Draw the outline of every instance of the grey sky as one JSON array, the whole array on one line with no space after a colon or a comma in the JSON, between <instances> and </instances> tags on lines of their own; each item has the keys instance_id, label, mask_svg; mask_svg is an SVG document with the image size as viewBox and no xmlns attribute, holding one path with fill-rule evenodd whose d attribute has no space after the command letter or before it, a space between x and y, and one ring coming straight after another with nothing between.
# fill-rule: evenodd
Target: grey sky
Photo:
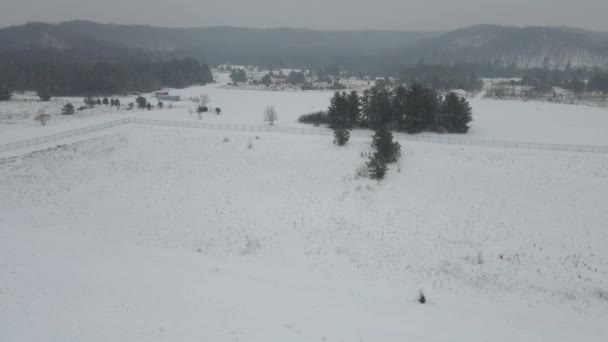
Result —
<instances>
[{"instance_id":1,"label":"grey sky","mask_svg":"<svg viewBox=\"0 0 608 342\"><path fill-rule=\"evenodd\" d=\"M319 29L386 29L409 30L444 30L482 23L513 25L572 26L608 32L608 0L391 0L220 0L214 1L200 0L0 0L0 27L35 21L56 22L75 19L91 20L106 23L135 24L188 27L228 25L254 27L297 27Z\"/></svg>"}]
</instances>

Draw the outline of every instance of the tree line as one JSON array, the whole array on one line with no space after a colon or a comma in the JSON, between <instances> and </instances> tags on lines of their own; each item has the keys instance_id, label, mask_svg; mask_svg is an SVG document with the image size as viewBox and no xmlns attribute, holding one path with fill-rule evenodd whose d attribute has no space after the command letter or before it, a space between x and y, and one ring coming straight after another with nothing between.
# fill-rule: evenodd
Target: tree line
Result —
<instances>
[{"instance_id":1,"label":"tree line","mask_svg":"<svg viewBox=\"0 0 608 342\"><path fill-rule=\"evenodd\" d=\"M63 62L57 60L41 62L21 62L17 61L0 64L0 88L15 91L34 90L45 95L54 96L83 96L111 94L125 94L129 92L148 92L165 87L181 88L195 84L205 84L213 81L213 77L208 66L190 58L165 61L136 61L107 63L103 62L88 64L83 63Z\"/></svg>"},{"instance_id":2,"label":"tree line","mask_svg":"<svg viewBox=\"0 0 608 342\"><path fill-rule=\"evenodd\" d=\"M391 90L385 83L379 82L371 88L366 90L361 94L355 91L349 92L336 92L331 99L327 112L314 113L300 117L299 121L304 123L327 124L332 128L350 129L356 127L376 129L386 128L409 133L418 133L426 131L456 133L466 133L469 128L468 124L472 121L472 110L467 100L453 93L441 95L431 88L425 87L415 83L409 88L402 86L397 87Z\"/></svg>"}]
</instances>

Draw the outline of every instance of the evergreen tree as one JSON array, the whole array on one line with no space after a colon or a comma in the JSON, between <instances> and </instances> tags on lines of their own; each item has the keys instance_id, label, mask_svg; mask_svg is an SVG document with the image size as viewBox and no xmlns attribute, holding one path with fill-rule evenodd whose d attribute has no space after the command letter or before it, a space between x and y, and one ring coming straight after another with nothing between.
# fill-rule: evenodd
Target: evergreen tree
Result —
<instances>
[{"instance_id":1,"label":"evergreen tree","mask_svg":"<svg viewBox=\"0 0 608 342\"><path fill-rule=\"evenodd\" d=\"M96 102L97 105L101 105L102 103L103 102L99 99L97 99Z\"/></svg>"},{"instance_id":2,"label":"evergreen tree","mask_svg":"<svg viewBox=\"0 0 608 342\"><path fill-rule=\"evenodd\" d=\"M267 74L263 76L260 82L261 83L265 85L267 87L271 85L272 83L271 75Z\"/></svg>"},{"instance_id":3,"label":"evergreen tree","mask_svg":"<svg viewBox=\"0 0 608 342\"><path fill-rule=\"evenodd\" d=\"M347 126L350 128L354 126L360 118L361 114L361 103L359 95L356 91L352 91L346 98L347 114L346 113L347 121Z\"/></svg>"},{"instance_id":4,"label":"evergreen tree","mask_svg":"<svg viewBox=\"0 0 608 342\"><path fill-rule=\"evenodd\" d=\"M335 92L334 95L330 101L330 106L328 109L327 120L331 128L349 128L348 111L348 105L346 95L344 92Z\"/></svg>"},{"instance_id":5,"label":"evergreen tree","mask_svg":"<svg viewBox=\"0 0 608 342\"><path fill-rule=\"evenodd\" d=\"M75 109L73 105L71 103L67 103L67 104L63 106L62 110L62 114L65 115L72 115L75 113Z\"/></svg>"},{"instance_id":6,"label":"evergreen tree","mask_svg":"<svg viewBox=\"0 0 608 342\"><path fill-rule=\"evenodd\" d=\"M143 109L147 108L147 100L146 98L142 96L138 96L136 99L136 102L139 109Z\"/></svg>"},{"instance_id":7,"label":"evergreen tree","mask_svg":"<svg viewBox=\"0 0 608 342\"><path fill-rule=\"evenodd\" d=\"M390 95L383 82L380 82L371 88L367 101L366 109L367 125L374 130L385 126L389 124L391 119L391 110Z\"/></svg>"},{"instance_id":8,"label":"evergreen tree","mask_svg":"<svg viewBox=\"0 0 608 342\"><path fill-rule=\"evenodd\" d=\"M366 164L370 178L379 180L383 179L388 169L388 168L384 159L380 154L376 152L371 156L370 156L369 160Z\"/></svg>"},{"instance_id":9,"label":"evergreen tree","mask_svg":"<svg viewBox=\"0 0 608 342\"><path fill-rule=\"evenodd\" d=\"M158 104L157 105L159 109L163 109L164 105L165 104L161 101L158 101Z\"/></svg>"},{"instance_id":10,"label":"evergreen tree","mask_svg":"<svg viewBox=\"0 0 608 342\"><path fill-rule=\"evenodd\" d=\"M41 86L37 91L37 95L40 99L40 100L45 102L50 100L52 96L51 93L50 88L45 86Z\"/></svg>"},{"instance_id":11,"label":"evergreen tree","mask_svg":"<svg viewBox=\"0 0 608 342\"><path fill-rule=\"evenodd\" d=\"M105 97L102 102L105 106L108 106L109 102L107 97Z\"/></svg>"},{"instance_id":12,"label":"evergreen tree","mask_svg":"<svg viewBox=\"0 0 608 342\"><path fill-rule=\"evenodd\" d=\"M151 103L148 102L145 107L146 107L147 110L151 110L152 108L152 107Z\"/></svg>"},{"instance_id":13,"label":"evergreen tree","mask_svg":"<svg viewBox=\"0 0 608 342\"><path fill-rule=\"evenodd\" d=\"M11 90L7 87L3 86L0 86L0 101L7 101L11 99L12 95L12 94Z\"/></svg>"},{"instance_id":14,"label":"evergreen tree","mask_svg":"<svg viewBox=\"0 0 608 342\"><path fill-rule=\"evenodd\" d=\"M436 93L433 89L423 87L416 83L415 83L407 94L407 100L405 104L405 118L403 122L403 127L406 132L411 133L418 133L432 128L434 124L436 115L439 109L438 97Z\"/></svg>"},{"instance_id":15,"label":"evergreen tree","mask_svg":"<svg viewBox=\"0 0 608 342\"><path fill-rule=\"evenodd\" d=\"M457 111L453 113L452 120L452 132L459 133L467 133L469 129L468 125L472 120L472 110L467 100L463 96L459 101L459 106L457 107Z\"/></svg>"},{"instance_id":16,"label":"evergreen tree","mask_svg":"<svg viewBox=\"0 0 608 342\"><path fill-rule=\"evenodd\" d=\"M95 107L96 103L96 102L92 97L88 97L86 98L85 98L84 102L87 107L91 108Z\"/></svg>"},{"instance_id":17,"label":"evergreen tree","mask_svg":"<svg viewBox=\"0 0 608 342\"><path fill-rule=\"evenodd\" d=\"M243 69L233 69L230 74L230 77L234 84L242 83L247 81L247 75L245 70Z\"/></svg>"},{"instance_id":18,"label":"evergreen tree","mask_svg":"<svg viewBox=\"0 0 608 342\"><path fill-rule=\"evenodd\" d=\"M291 84L292 85L298 85L303 83L306 82L306 78L305 74L301 72L291 71L288 75L286 79L287 83Z\"/></svg>"},{"instance_id":19,"label":"evergreen tree","mask_svg":"<svg viewBox=\"0 0 608 342\"><path fill-rule=\"evenodd\" d=\"M334 143L340 145L338 146L342 146L345 145L348 141L350 137L350 133L347 129L341 128L335 128L333 132L334 139Z\"/></svg>"},{"instance_id":20,"label":"evergreen tree","mask_svg":"<svg viewBox=\"0 0 608 342\"><path fill-rule=\"evenodd\" d=\"M399 159L401 155L401 151L400 144L396 141L394 141L392 132L386 128L381 128L377 130L372 138L372 148L374 149L375 153L382 157L385 163L391 163L395 162Z\"/></svg>"},{"instance_id":21,"label":"evergreen tree","mask_svg":"<svg viewBox=\"0 0 608 342\"><path fill-rule=\"evenodd\" d=\"M472 120L472 111L468 101L464 98L459 98L455 93L449 93L442 102L440 111L436 119L436 130L445 131L452 133L466 133L469 129L468 125Z\"/></svg>"},{"instance_id":22,"label":"evergreen tree","mask_svg":"<svg viewBox=\"0 0 608 342\"><path fill-rule=\"evenodd\" d=\"M391 126L399 130L402 130L404 125L406 108L407 95L407 91L404 86L400 86L395 89L394 95L391 101Z\"/></svg>"},{"instance_id":23,"label":"evergreen tree","mask_svg":"<svg viewBox=\"0 0 608 342\"><path fill-rule=\"evenodd\" d=\"M370 106L370 101L371 93L369 89L365 89L362 94L360 98L360 105L361 109L359 118L358 119L358 123L359 127L368 127L368 113L371 111Z\"/></svg>"},{"instance_id":24,"label":"evergreen tree","mask_svg":"<svg viewBox=\"0 0 608 342\"><path fill-rule=\"evenodd\" d=\"M115 105L116 107L120 107L121 105L120 101L119 99L115 99Z\"/></svg>"}]
</instances>

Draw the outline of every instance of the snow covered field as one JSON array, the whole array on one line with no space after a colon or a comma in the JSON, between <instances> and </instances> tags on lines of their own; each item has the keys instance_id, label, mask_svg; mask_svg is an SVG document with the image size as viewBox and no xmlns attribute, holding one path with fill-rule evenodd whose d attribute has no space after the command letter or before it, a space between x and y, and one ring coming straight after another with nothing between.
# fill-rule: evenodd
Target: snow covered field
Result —
<instances>
[{"instance_id":1,"label":"snow covered field","mask_svg":"<svg viewBox=\"0 0 608 342\"><path fill-rule=\"evenodd\" d=\"M603 154L567 153L436 145L403 141L403 158L381 183L355 176L365 159L360 153L369 149L369 139L353 138L345 148L333 145L330 137L125 125L29 150L0 154L0 341L518 341L605 341L608 337L608 210L608 156ZM608 145L608 110L592 107L472 99L475 120L468 138L580 144ZM174 91L186 98L206 93L224 114L203 116L206 122L262 125L263 108L272 103L279 110L278 126L295 127L298 115L326 108L331 92L268 92L223 89L217 84ZM0 103L0 144L131 116L198 122L189 102L176 103L173 109L129 112L99 108L69 116L56 115L45 128L30 119L42 105L52 114L69 99L56 99L57 103L17 102ZM416 301L421 288L429 301L423 306Z\"/></svg>"},{"instance_id":2,"label":"snow covered field","mask_svg":"<svg viewBox=\"0 0 608 342\"><path fill-rule=\"evenodd\" d=\"M48 103L32 102L23 101L32 97L20 96L20 101L0 102L0 144L61 132L66 130L130 116L159 119L187 121L198 121L197 113L191 113L197 105L187 99L205 94L209 96L211 107L221 107L222 115L208 113L203 116L203 122L248 125L263 125L263 110L268 105L274 105L278 112L279 118L275 124L280 127L311 127L297 122L297 118L303 114L327 109L332 92L328 91L293 91L281 92L226 89L224 86L228 80L227 74L220 74L216 84L171 91L171 94L180 95L183 101L172 104L174 109L146 111L135 110L131 111L113 109L102 106L80 112L73 116L64 116L60 115L62 105L70 101L77 107L82 105L82 98L57 98ZM460 138L562 144L608 146L608 108L604 108L539 102L498 101L489 99L483 99L481 96L470 100L473 110L474 120L471 125L471 130L466 136L455 135ZM53 117L46 127L40 127L40 123L32 120L41 108ZM120 98L122 105L134 102L134 96ZM152 96L147 95L148 100L156 105L156 101Z\"/></svg>"},{"instance_id":3,"label":"snow covered field","mask_svg":"<svg viewBox=\"0 0 608 342\"><path fill-rule=\"evenodd\" d=\"M364 162L359 153L369 148L367 139L354 139L346 148L337 148L328 138L274 134L262 135L153 127L125 126L95 139L0 160L0 336L7 341L72 340L145 340L282 341L286 340L443 341L545 341L565 340L604 341L608 335L608 252L605 247L608 240L608 160L605 155L500 150L406 143L399 173L394 166L383 183L355 177L355 169ZM419 288L425 292L430 303L423 305L416 302Z\"/></svg>"}]
</instances>

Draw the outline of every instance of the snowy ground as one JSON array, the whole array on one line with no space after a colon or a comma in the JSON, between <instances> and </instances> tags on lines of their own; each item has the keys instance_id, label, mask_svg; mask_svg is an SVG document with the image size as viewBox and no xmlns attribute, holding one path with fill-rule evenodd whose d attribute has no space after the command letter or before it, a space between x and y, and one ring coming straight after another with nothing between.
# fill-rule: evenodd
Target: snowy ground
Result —
<instances>
[{"instance_id":1,"label":"snowy ground","mask_svg":"<svg viewBox=\"0 0 608 342\"><path fill-rule=\"evenodd\" d=\"M403 159L381 183L357 177L355 171L366 161L360 155L370 147L367 139L355 138L343 149L332 144L329 137L233 132L126 125L43 146L0 154L0 341L548 341L605 341L608 336L608 211L608 155L446 146L402 141ZM472 99L475 120L468 138L608 145L608 110L592 107ZM198 120L190 102L175 103L173 109L149 111L117 111L103 107L69 116L58 115L61 104L81 99L59 99L43 104L23 98L0 105L0 144L131 116L191 121ZM264 106L272 104L279 110L278 126L299 126L295 121L300 114L326 108L331 92L265 92L221 89L223 83L174 91L186 98L206 93L224 114L203 116L206 122L261 125ZM30 119L44 106L46 112L57 114L45 128ZM421 288L429 301L423 306L416 301Z\"/></svg>"},{"instance_id":2,"label":"snowy ground","mask_svg":"<svg viewBox=\"0 0 608 342\"><path fill-rule=\"evenodd\" d=\"M364 162L359 153L369 148L367 139L354 139L345 149L334 146L328 138L274 134L262 135L126 125L94 139L0 160L0 339L10 341L66 340L83 341L183 340L242 341L360 341L541 341L571 340L604 341L608 335L608 250L608 212L608 159L605 155L501 150L406 143L399 173L395 165L381 184L354 176L356 168ZM419 289L423 289L430 301L425 306L415 302Z\"/></svg>"},{"instance_id":3,"label":"snowy ground","mask_svg":"<svg viewBox=\"0 0 608 342\"><path fill-rule=\"evenodd\" d=\"M226 89L224 86L228 80L227 74L218 74L218 83L203 86L171 91L172 94L181 95L183 101L172 104L174 109L146 111L133 110L133 111L111 109L104 106L80 112L73 116L60 115L62 105L70 101L78 107L82 105L82 98L57 98L48 103L31 101L32 97L18 96L18 101L0 102L0 144L61 132L72 128L86 126L100 122L132 116L170 120L198 121L198 115L192 112L197 105L187 99L205 94L209 96L212 107L221 107L222 115L204 114L202 120L206 122L248 125L264 125L263 114L266 105L274 105L278 112L279 118L275 125L285 127L311 127L297 123L297 118L303 114L327 109L332 92L328 91L300 91L278 92ZM541 102L498 101L489 99L483 99L481 96L470 100L473 110L474 120L471 125L471 130L466 136L456 135L462 138L562 144L608 146L608 108L602 108ZM39 123L32 120L41 108L53 117L46 127L41 127ZM120 102L124 105L134 101L134 97L122 97ZM156 100L148 94L148 99L156 105Z\"/></svg>"}]
</instances>

